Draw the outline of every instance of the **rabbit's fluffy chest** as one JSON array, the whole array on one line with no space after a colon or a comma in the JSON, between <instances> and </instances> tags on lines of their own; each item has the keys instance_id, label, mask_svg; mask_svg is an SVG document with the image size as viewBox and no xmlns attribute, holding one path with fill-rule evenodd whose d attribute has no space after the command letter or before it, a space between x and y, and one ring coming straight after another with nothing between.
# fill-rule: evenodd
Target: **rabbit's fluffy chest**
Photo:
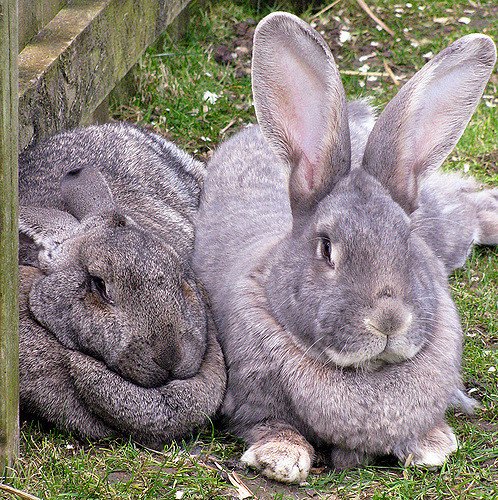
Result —
<instances>
[{"instance_id":1,"label":"rabbit's fluffy chest","mask_svg":"<svg viewBox=\"0 0 498 500\"><path fill-rule=\"evenodd\" d=\"M332 364L320 361L310 355L309 348L303 345L280 325L264 305L266 301L260 273L253 273L245 283L246 293L236 309L229 312L229 319L222 331L222 342L229 362L227 395L221 412L230 417L234 431L244 432L250 422L274 418L281 419L296 427L311 442L324 446L334 445L376 454L393 452L395 445L399 440L410 441L419 433L429 429L437 412L443 418L449 399L459 385L458 367L453 353L460 349L459 341L455 342L455 330L459 328L457 314L451 301L445 300L443 290L439 290L441 301L437 312L446 316L446 324L439 325L434 337L416 359L400 364L384 364L368 370L339 368ZM437 356L440 360L436 367L429 359ZM240 349L240 344L251 345L250 349ZM424 406L428 412L420 412ZM253 327L257 317L257 328Z\"/></svg>"}]
</instances>

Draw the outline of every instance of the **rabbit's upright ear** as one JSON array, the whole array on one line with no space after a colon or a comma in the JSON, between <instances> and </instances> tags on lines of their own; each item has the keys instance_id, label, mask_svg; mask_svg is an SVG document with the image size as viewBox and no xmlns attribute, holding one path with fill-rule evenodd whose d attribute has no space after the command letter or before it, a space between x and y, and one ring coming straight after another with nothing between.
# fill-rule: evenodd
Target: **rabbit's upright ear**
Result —
<instances>
[{"instance_id":1,"label":"rabbit's upright ear","mask_svg":"<svg viewBox=\"0 0 498 500\"><path fill-rule=\"evenodd\" d=\"M496 49L492 40L485 35L474 34L463 37L441 52L409 80L381 114L369 137L363 160L363 168L378 178L389 190L393 198L409 213L416 209L420 176L439 167L457 143L477 106L496 61Z\"/></svg>"},{"instance_id":2,"label":"rabbit's upright ear","mask_svg":"<svg viewBox=\"0 0 498 500\"><path fill-rule=\"evenodd\" d=\"M114 210L114 204L112 195L108 185L102 173L96 167L86 167L70 171L61 179L61 192L64 203L66 209L80 221L87 217L105 212L109 212Z\"/></svg>"},{"instance_id":3,"label":"rabbit's upright ear","mask_svg":"<svg viewBox=\"0 0 498 500\"><path fill-rule=\"evenodd\" d=\"M255 31L252 70L254 103L258 120L264 136L276 154L291 166L290 194L293 216L305 215L326 195L337 181L349 171L351 151L345 96L339 73L330 50L319 34L299 18L287 13L273 13L262 20Z\"/></svg>"}]
</instances>

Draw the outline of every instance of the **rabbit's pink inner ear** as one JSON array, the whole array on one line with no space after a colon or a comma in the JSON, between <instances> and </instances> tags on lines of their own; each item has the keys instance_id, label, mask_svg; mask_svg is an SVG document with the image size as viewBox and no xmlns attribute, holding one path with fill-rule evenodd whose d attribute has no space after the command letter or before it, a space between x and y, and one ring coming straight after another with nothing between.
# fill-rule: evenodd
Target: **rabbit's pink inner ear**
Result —
<instances>
[{"instance_id":1,"label":"rabbit's pink inner ear","mask_svg":"<svg viewBox=\"0 0 498 500\"><path fill-rule=\"evenodd\" d=\"M269 16L260 23L255 35L253 61L253 89L256 114L264 136L276 154L291 166L291 204L293 208L307 208L326 194L337 180L349 170L350 150L349 131L347 123L345 95L337 68L329 49L321 37L304 22L289 14L277 13Z\"/></svg>"},{"instance_id":2,"label":"rabbit's pink inner ear","mask_svg":"<svg viewBox=\"0 0 498 500\"><path fill-rule=\"evenodd\" d=\"M266 136L279 156L294 167L293 175L303 189L303 194L309 193L319 186L323 169L322 163L328 161L328 153L326 144L329 121L338 121L337 109L333 109L327 117L325 106L325 97L327 89L327 81L320 81L310 66L299 59L292 58L292 60L283 61L280 75L274 77L279 80L279 84L265 90L266 98L258 107L261 117L261 126ZM337 133L332 129L329 133L334 137Z\"/></svg>"},{"instance_id":3,"label":"rabbit's pink inner ear","mask_svg":"<svg viewBox=\"0 0 498 500\"><path fill-rule=\"evenodd\" d=\"M463 133L481 97L496 60L496 51L492 40L483 35L469 35L457 41L439 54L412 78L389 104L379 118L368 140L363 160L363 168L378 178L389 190L394 199L409 213L416 208L418 192L417 185L420 177L438 168L454 147Z\"/></svg>"}]
</instances>

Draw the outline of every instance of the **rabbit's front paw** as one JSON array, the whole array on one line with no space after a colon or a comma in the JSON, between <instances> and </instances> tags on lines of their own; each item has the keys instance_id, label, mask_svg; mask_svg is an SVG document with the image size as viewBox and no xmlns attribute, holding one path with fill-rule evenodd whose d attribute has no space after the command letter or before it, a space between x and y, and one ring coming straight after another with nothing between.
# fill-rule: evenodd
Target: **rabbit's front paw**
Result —
<instances>
[{"instance_id":1,"label":"rabbit's front paw","mask_svg":"<svg viewBox=\"0 0 498 500\"><path fill-rule=\"evenodd\" d=\"M412 464L430 466L438 466L443 464L449 454L455 451L458 447L457 439L451 428L446 424L442 424L428 432L424 439L420 441L417 448L413 452Z\"/></svg>"},{"instance_id":2,"label":"rabbit's front paw","mask_svg":"<svg viewBox=\"0 0 498 500\"><path fill-rule=\"evenodd\" d=\"M241 461L253 468L258 469L266 476L277 481L288 483L300 483L306 480L311 466L312 458L312 453L308 447L298 443L278 440L272 440L264 442L260 441L251 446L241 457Z\"/></svg>"}]
</instances>

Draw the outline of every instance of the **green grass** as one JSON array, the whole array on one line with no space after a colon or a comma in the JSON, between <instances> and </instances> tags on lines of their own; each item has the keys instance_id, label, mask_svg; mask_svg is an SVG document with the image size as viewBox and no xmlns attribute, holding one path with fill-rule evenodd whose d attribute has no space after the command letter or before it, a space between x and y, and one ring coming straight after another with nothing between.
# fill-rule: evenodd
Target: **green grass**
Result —
<instances>
[{"instance_id":1,"label":"green grass","mask_svg":"<svg viewBox=\"0 0 498 500\"><path fill-rule=\"evenodd\" d=\"M498 252L491 248L479 248L474 251L465 268L452 275L450 285L460 312L465 334L463 374L466 385L484 405L475 416L448 415L462 446L441 469L409 468L390 462L339 473L315 468L306 485L289 487L272 483L241 467L237 460L243 450L243 444L233 437L212 429L183 443L174 444L160 453L149 451L129 442L111 440L99 443L80 443L69 435L28 423L23 425L21 458L14 473L5 481L12 486L46 499L80 499L237 498L237 489L230 483L239 477L258 498L437 499L498 498L498 370L498 279ZM285 5L258 10L248 1L229 2L218 0L199 9L194 5L188 30L182 41L168 38L145 55L135 76L139 92L129 100L114 103L114 117L138 122L167 136L195 155L206 159L218 143L245 123L254 121L250 82L247 72L250 56L244 49L246 42L238 23L252 19L256 21L271 10L284 9ZM471 3L462 1L438 0L431 2L377 0L369 2L378 16L397 33L395 37L377 29L375 24L353 0L342 0L335 7L319 17L313 17L326 3L304 13L303 18L314 23L332 46L341 72L355 72L367 62L369 73L385 73L384 60L403 82L426 62L426 53L436 53L458 37L477 30L498 38L498 9L491 0ZM483 100L459 144L446 163L446 168L470 173L486 183L498 185L498 147L497 76L495 72ZM381 109L397 90L390 77L344 74L344 84L350 98L370 96ZM216 49L221 46L239 54L235 64L222 65L215 60ZM351 39L339 47L338 38L340 30L351 32ZM207 91L219 98L212 104L202 99ZM471 18L469 25L458 22L463 17ZM372 55L361 62L359 57Z\"/></svg>"}]
</instances>

